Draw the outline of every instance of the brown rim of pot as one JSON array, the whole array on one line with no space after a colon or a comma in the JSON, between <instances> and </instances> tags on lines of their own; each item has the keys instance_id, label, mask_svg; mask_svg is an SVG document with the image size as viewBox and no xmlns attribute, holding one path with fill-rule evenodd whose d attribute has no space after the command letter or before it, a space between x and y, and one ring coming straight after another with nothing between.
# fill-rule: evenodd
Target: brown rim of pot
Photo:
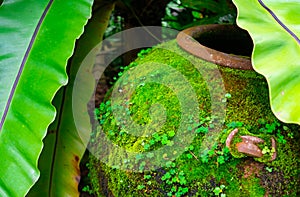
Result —
<instances>
[{"instance_id":1,"label":"brown rim of pot","mask_svg":"<svg viewBox=\"0 0 300 197\"><path fill-rule=\"evenodd\" d=\"M238 55L230 54L213 49L203 45L199 43L196 39L204 33L218 33L218 31L221 36L223 31L228 32L232 31L236 33L236 31L244 31L239 28L235 25L229 25L214 24L210 25L205 25L197 26L186 29L182 31L178 34L176 39L179 46L184 50L195 56L218 65L245 70L253 70L251 63L250 58L242 57Z\"/></svg>"}]
</instances>

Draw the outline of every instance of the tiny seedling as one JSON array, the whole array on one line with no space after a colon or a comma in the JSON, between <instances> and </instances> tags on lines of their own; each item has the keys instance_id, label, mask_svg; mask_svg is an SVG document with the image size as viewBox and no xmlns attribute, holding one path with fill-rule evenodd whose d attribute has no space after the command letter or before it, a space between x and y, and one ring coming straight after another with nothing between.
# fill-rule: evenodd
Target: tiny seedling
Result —
<instances>
[{"instance_id":1,"label":"tiny seedling","mask_svg":"<svg viewBox=\"0 0 300 197\"><path fill-rule=\"evenodd\" d=\"M265 145L262 151L262 154L266 154L271 152L271 150L266 146Z\"/></svg>"},{"instance_id":2,"label":"tiny seedling","mask_svg":"<svg viewBox=\"0 0 300 197\"><path fill-rule=\"evenodd\" d=\"M219 187L215 187L213 191L215 195L215 196L219 196L220 195L222 197L226 197L226 194L223 193L225 188L227 187L224 185L220 185Z\"/></svg>"},{"instance_id":3,"label":"tiny seedling","mask_svg":"<svg viewBox=\"0 0 300 197\"><path fill-rule=\"evenodd\" d=\"M151 175L144 175L144 179L150 179L151 177Z\"/></svg>"},{"instance_id":4,"label":"tiny seedling","mask_svg":"<svg viewBox=\"0 0 300 197\"><path fill-rule=\"evenodd\" d=\"M229 93L226 93L225 96L225 98L229 99L233 96Z\"/></svg>"},{"instance_id":5,"label":"tiny seedling","mask_svg":"<svg viewBox=\"0 0 300 197\"><path fill-rule=\"evenodd\" d=\"M224 164L225 163L225 159L224 156L220 155L222 156L218 156L217 161L219 164Z\"/></svg>"},{"instance_id":6,"label":"tiny seedling","mask_svg":"<svg viewBox=\"0 0 300 197\"><path fill-rule=\"evenodd\" d=\"M93 192L88 185L87 185L83 187L82 190L84 192L88 192L86 193L92 194Z\"/></svg>"},{"instance_id":7,"label":"tiny seedling","mask_svg":"<svg viewBox=\"0 0 300 197\"><path fill-rule=\"evenodd\" d=\"M141 190L145 188L145 185L138 185L137 188L139 190Z\"/></svg>"},{"instance_id":8,"label":"tiny seedling","mask_svg":"<svg viewBox=\"0 0 300 197\"><path fill-rule=\"evenodd\" d=\"M226 93L223 99L222 100L223 104L224 103L228 100L226 99L229 99L233 96L229 93Z\"/></svg>"},{"instance_id":9,"label":"tiny seedling","mask_svg":"<svg viewBox=\"0 0 300 197\"><path fill-rule=\"evenodd\" d=\"M194 131L198 134L201 134L199 133L205 134L209 131L208 127L207 127L202 126L198 128Z\"/></svg>"},{"instance_id":10,"label":"tiny seedling","mask_svg":"<svg viewBox=\"0 0 300 197\"><path fill-rule=\"evenodd\" d=\"M267 166L265 169L269 172L271 173L273 170L272 168Z\"/></svg>"},{"instance_id":11,"label":"tiny seedling","mask_svg":"<svg viewBox=\"0 0 300 197\"><path fill-rule=\"evenodd\" d=\"M243 122L235 121L237 122L234 121L232 122L231 122L225 126L229 127L227 128L234 128L232 129L236 128L241 127L243 126Z\"/></svg>"},{"instance_id":12,"label":"tiny seedling","mask_svg":"<svg viewBox=\"0 0 300 197\"><path fill-rule=\"evenodd\" d=\"M290 139L293 139L294 138L293 133L289 133L287 134Z\"/></svg>"},{"instance_id":13,"label":"tiny seedling","mask_svg":"<svg viewBox=\"0 0 300 197\"><path fill-rule=\"evenodd\" d=\"M144 144L144 150L149 150L150 148L150 144Z\"/></svg>"},{"instance_id":14,"label":"tiny seedling","mask_svg":"<svg viewBox=\"0 0 300 197\"><path fill-rule=\"evenodd\" d=\"M277 135L277 139L278 143L286 144L287 141L284 139L284 137L278 129Z\"/></svg>"}]
</instances>

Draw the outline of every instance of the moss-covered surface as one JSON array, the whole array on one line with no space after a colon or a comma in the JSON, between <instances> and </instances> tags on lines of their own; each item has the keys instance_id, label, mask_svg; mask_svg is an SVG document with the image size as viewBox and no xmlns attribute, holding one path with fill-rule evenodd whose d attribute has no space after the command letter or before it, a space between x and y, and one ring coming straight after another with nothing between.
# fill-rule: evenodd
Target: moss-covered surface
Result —
<instances>
[{"instance_id":1,"label":"moss-covered surface","mask_svg":"<svg viewBox=\"0 0 300 197\"><path fill-rule=\"evenodd\" d=\"M223 120L214 114L211 107L217 103L212 104L210 99L209 86L218 91L219 83L211 81L209 85L197 69L206 69L207 74L213 68L212 64L193 57L180 49L174 40L161 46L168 47L171 51L159 48L153 49L147 54L141 53L139 58L128 67L115 85L121 95L119 100L110 101L110 96L114 92L109 93L107 99L96 112L102 129L109 140L119 147L124 147L129 151L142 153L124 161L117 150L104 154L105 150L99 148L103 135L99 134L99 129L92 134L91 145L94 154L89 160L90 175L93 185L93 192L99 197L110 191L111 196L225 196L275 196L300 196L299 156L300 152L299 139L299 126L280 123L273 115L269 105L267 85L263 77L252 71L235 70L228 68L218 67L224 81L226 95L218 95L217 99L221 108L222 104L226 103L226 117L220 128L216 123ZM267 143L259 146L262 148L267 147L265 157L257 161L250 157L233 153L234 158L225 146L226 137L231 130L237 127L245 133L263 138ZM155 62L171 66L181 73L185 78L196 94L199 110L189 108L186 112L191 115L184 114L181 107L183 102L179 95L184 95L186 102L193 101L193 93L181 89L174 91L169 86L148 81L144 78L160 79L165 83L169 80L176 80L176 72L172 70L164 73L163 69L153 73L150 69L142 69L138 71L140 77L136 78L134 70L146 63L148 67L154 66ZM184 144L179 138L178 145L184 148L184 153L178 153L173 145L177 134L182 137L192 135L193 139L190 144ZM269 163L270 154L267 150L272 136L276 139L277 149L277 157L275 161ZM215 132L216 128L221 132L206 150L202 147L205 137L210 132ZM125 116L131 117L134 123L140 126L138 136L131 135L128 121ZM148 162L161 158L164 162L154 170L149 167ZM114 109L121 109L122 117L115 117L113 113ZM153 154L153 150L168 147L162 154ZM138 84L130 97L125 93L135 86L130 84ZM117 159L121 160L118 165L111 165L110 161ZM103 185L101 176L106 176L107 184ZM184 124L183 135L178 131ZM99 161L96 157L101 158L105 163ZM234 142L239 140L237 135ZM160 119L164 119L162 126ZM197 112L195 117L193 111ZM171 160L172 156L176 160ZM161 110L162 106L166 109Z\"/></svg>"}]
</instances>

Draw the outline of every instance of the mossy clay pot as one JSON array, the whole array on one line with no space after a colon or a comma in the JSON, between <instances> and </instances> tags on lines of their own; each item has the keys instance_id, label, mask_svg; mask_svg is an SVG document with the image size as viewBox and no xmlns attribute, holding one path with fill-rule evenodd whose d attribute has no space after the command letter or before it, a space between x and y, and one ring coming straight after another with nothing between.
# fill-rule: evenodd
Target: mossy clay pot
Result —
<instances>
[{"instance_id":1,"label":"mossy clay pot","mask_svg":"<svg viewBox=\"0 0 300 197\"><path fill-rule=\"evenodd\" d=\"M98 196L225 196L286 196L300 196L299 156L300 152L299 139L299 125L285 124L276 119L270 108L267 83L264 77L253 70L250 59L252 47L252 42L248 34L234 25L205 25L184 30L179 33L176 40L169 41L140 54L138 59L133 62L121 73L119 78L96 113L100 124L99 128L93 133L90 147L96 149L90 157L89 161L90 175L93 192ZM232 142L240 143L239 135L252 135L263 139L268 143L259 145L266 155L266 159L259 159L239 154L234 149L233 155L226 149L225 142L228 135L235 127L242 131ZM104 135L117 147L123 147L132 152L141 153L124 159L117 150L100 150L99 146ZM125 116L131 117L134 124L139 125L139 135L130 133ZM275 139L277 156L274 161L270 161L270 141L271 137ZM117 117L113 110L122 107L124 113ZM150 165L154 161L160 159L161 163L154 170ZM167 151L154 154L156 149L163 149L168 146ZM187 144L184 137L193 135L192 139ZM109 162L116 159L120 161L117 165ZM113 97L121 98L114 101ZM98 130L104 131L101 135ZM196 105L190 104L195 101ZM178 147L184 150L179 151ZM134 91L129 90L134 87ZM101 159L106 157L105 161Z\"/></svg>"}]
</instances>

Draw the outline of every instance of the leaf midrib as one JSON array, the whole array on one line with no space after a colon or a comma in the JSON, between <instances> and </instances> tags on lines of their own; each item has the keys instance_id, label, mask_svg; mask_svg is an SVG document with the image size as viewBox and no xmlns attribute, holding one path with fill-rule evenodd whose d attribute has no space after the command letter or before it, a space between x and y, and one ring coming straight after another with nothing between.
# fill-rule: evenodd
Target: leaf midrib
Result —
<instances>
[{"instance_id":1,"label":"leaf midrib","mask_svg":"<svg viewBox=\"0 0 300 197\"><path fill-rule=\"evenodd\" d=\"M299 46L300 44L300 40L298 36L284 24L274 12L261 0L258 0L259 4L268 12L281 27L289 34L295 39L298 44Z\"/></svg>"},{"instance_id":2,"label":"leaf midrib","mask_svg":"<svg viewBox=\"0 0 300 197\"><path fill-rule=\"evenodd\" d=\"M5 106L5 109L1 118L0 127L0 133L1 131L3 126L9 109L18 84L23 71L24 67L26 63L30 52L36 39L37 35L44 20L46 15L48 12L53 2L53 0L50 0L47 5L38 22L35 29L33 34L31 37L29 44L27 48L24 56L22 59L21 65L19 68L18 73L12 87L11 91L10 91L8 100Z\"/></svg>"}]
</instances>

